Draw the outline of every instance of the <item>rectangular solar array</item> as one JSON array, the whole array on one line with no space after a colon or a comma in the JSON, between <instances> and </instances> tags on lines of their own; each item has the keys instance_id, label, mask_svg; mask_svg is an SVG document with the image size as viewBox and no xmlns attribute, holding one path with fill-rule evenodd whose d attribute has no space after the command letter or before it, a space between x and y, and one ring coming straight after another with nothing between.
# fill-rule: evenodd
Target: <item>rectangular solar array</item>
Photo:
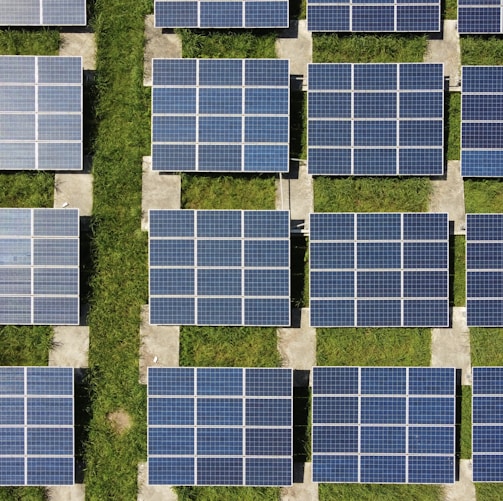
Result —
<instances>
[{"instance_id":1,"label":"rectangular solar array","mask_svg":"<svg viewBox=\"0 0 503 501\"><path fill-rule=\"evenodd\" d=\"M86 0L2 0L0 12L0 26L70 26L86 26Z\"/></svg>"},{"instance_id":2,"label":"rectangular solar array","mask_svg":"<svg viewBox=\"0 0 503 501\"><path fill-rule=\"evenodd\" d=\"M75 209L0 209L0 325L48 325L79 324L79 211Z\"/></svg>"},{"instance_id":3,"label":"rectangular solar array","mask_svg":"<svg viewBox=\"0 0 503 501\"><path fill-rule=\"evenodd\" d=\"M290 325L290 270L289 211L150 210L150 323L174 325L234 325L281 326Z\"/></svg>"},{"instance_id":4,"label":"rectangular solar array","mask_svg":"<svg viewBox=\"0 0 503 501\"><path fill-rule=\"evenodd\" d=\"M153 59L152 169L158 171L252 172L289 172L289 60L193 59Z\"/></svg>"},{"instance_id":5,"label":"rectangular solar array","mask_svg":"<svg viewBox=\"0 0 503 501\"><path fill-rule=\"evenodd\" d=\"M462 70L461 158L461 173L463 177L503 177L503 67L489 66L464 66Z\"/></svg>"},{"instance_id":6,"label":"rectangular solar array","mask_svg":"<svg viewBox=\"0 0 503 501\"><path fill-rule=\"evenodd\" d=\"M501 0L458 0L458 21L457 25L459 34L482 34L503 33L502 12Z\"/></svg>"},{"instance_id":7,"label":"rectangular solar array","mask_svg":"<svg viewBox=\"0 0 503 501\"><path fill-rule=\"evenodd\" d=\"M503 214L467 214L466 239L467 325L488 327L493 326L503 326Z\"/></svg>"},{"instance_id":8,"label":"rectangular solar array","mask_svg":"<svg viewBox=\"0 0 503 501\"><path fill-rule=\"evenodd\" d=\"M82 142L82 61L81 57L0 56L0 170L81 170L83 165Z\"/></svg>"},{"instance_id":9,"label":"rectangular solar array","mask_svg":"<svg viewBox=\"0 0 503 501\"><path fill-rule=\"evenodd\" d=\"M472 478L474 482L503 482L503 367L474 367L472 371L473 378L472 397Z\"/></svg>"},{"instance_id":10,"label":"rectangular solar array","mask_svg":"<svg viewBox=\"0 0 503 501\"><path fill-rule=\"evenodd\" d=\"M440 32L440 0L307 0L307 22L309 31L320 32L326 31L331 32Z\"/></svg>"},{"instance_id":11,"label":"rectangular solar array","mask_svg":"<svg viewBox=\"0 0 503 501\"><path fill-rule=\"evenodd\" d=\"M292 370L283 368L267 369L245 368L150 368L148 374L148 484L183 485L237 485L260 486L288 486L292 484Z\"/></svg>"},{"instance_id":12,"label":"rectangular solar array","mask_svg":"<svg viewBox=\"0 0 503 501\"><path fill-rule=\"evenodd\" d=\"M314 175L443 175L443 137L444 95L443 64L310 64L308 68L308 171Z\"/></svg>"},{"instance_id":13,"label":"rectangular solar array","mask_svg":"<svg viewBox=\"0 0 503 501\"><path fill-rule=\"evenodd\" d=\"M155 26L159 28L273 28L289 27L289 4L287 0L204 0L155 0Z\"/></svg>"},{"instance_id":14,"label":"rectangular solar array","mask_svg":"<svg viewBox=\"0 0 503 501\"><path fill-rule=\"evenodd\" d=\"M455 483L455 368L440 368L332 367L314 367L313 372L313 428L312 433L313 481L332 483Z\"/></svg>"},{"instance_id":15,"label":"rectangular solar array","mask_svg":"<svg viewBox=\"0 0 503 501\"><path fill-rule=\"evenodd\" d=\"M310 215L310 311L311 327L342 327L346 326L367 327L399 326L406 327L444 327L449 325L448 215L441 213L319 213Z\"/></svg>"},{"instance_id":16,"label":"rectangular solar array","mask_svg":"<svg viewBox=\"0 0 503 501\"><path fill-rule=\"evenodd\" d=\"M74 428L73 369L52 367L0 367L0 485L43 485L74 485Z\"/></svg>"}]
</instances>

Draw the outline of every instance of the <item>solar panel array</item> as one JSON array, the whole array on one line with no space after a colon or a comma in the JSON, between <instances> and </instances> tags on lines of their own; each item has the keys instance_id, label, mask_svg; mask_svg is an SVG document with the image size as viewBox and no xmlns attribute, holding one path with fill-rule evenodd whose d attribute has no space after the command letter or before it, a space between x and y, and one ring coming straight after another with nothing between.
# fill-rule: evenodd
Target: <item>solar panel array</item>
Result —
<instances>
[{"instance_id":1,"label":"solar panel array","mask_svg":"<svg viewBox=\"0 0 503 501\"><path fill-rule=\"evenodd\" d=\"M289 211L268 211L150 210L150 324L193 325L237 325L276 326L290 325L290 270Z\"/></svg>"},{"instance_id":2,"label":"solar panel array","mask_svg":"<svg viewBox=\"0 0 503 501\"><path fill-rule=\"evenodd\" d=\"M307 22L309 31L320 32L324 31L333 32L440 32L440 0L308 0L307 7Z\"/></svg>"},{"instance_id":3,"label":"solar panel array","mask_svg":"<svg viewBox=\"0 0 503 501\"><path fill-rule=\"evenodd\" d=\"M289 4L287 0L211 0L207 1L197 0L155 0L155 26L159 28L274 28L289 27Z\"/></svg>"},{"instance_id":4,"label":"solar panel array","mask_svg":"<svg viewBox=\"0 0 503 501\"><path fill-rule=\"evenodd\" d=\"M83 165L82 142L82 61L81 57L0 56L0 170L81 170Z\"/></svg>"},{"instance_id":5,"label":"solar panel array","mask_svg":"<svg viewBox=\"0 0 503 501\"><path fill-rule=\"evenodd\" d=\"M467 311L467 326L503 326L503 214L467 214L466 237Z\"/></svg>"},{"instance_id":6,"label":"solar panel array","mask_svg":"<svg viewBox=\"0 0 503 501\"><path fill-rule=\"evenodd\" d=\"M74 434L73 369L69 368L41 367L0 367L0 485L74 485Z\"/></svg>"},{"instance_id":7,"label":"solar panel array","mask_svg":"<svg viewBox=\"0 0 503 501\"><path fill-rule=\"evenodd\" d=\"M461 162L461 174L465 177L503 177L503 67L489 66L464 66L462 70Z\"/></svg>"},{"instance_id":8,"label":"solar panel array","mask_svg":"<svg viewBox=\"0 0 503 501\"><path fill-rule=\"evenodd\" d=\"M500 0L458 0L458 7L457 25L459 34L481 34L502 33L503 31L501 4Z\"/></svg>"},{"instance_id":9,"label":"solar panel array","mask_svg":"<svg viewBox=\"0 0 503 501\"><path fill-rule=\"evenodd\" d=\"M292 482L292 370L281 368L272 369L236 368L150 368L148 374L148 484L185 485L237 485L260 486L289 486Z\"/></svg>"},{"instance_id":10,"label":"solar panel array","mask_svg":"<svg viewBox=\"0 0 503 501\"><path fill-rule=\"evenodd\" d=\"M2 0L0 15L0 26L69 26L86 25L86 0Z\"/></svg>"},{"instance_id":11,"label":"solar panel array","mask_svg":"<svg viewBox=\"0 0 503 501\"><path fill-rule=\"evenodd\" d=\"M448 259L448 215L441 213L318 213L310 215L310 311L311 327L341 327L345 326L368 327L397 326L408 327L449 326Z\"/></svg>"},{"instance_id":12,"label":"solar panel array","mask_svg":"<svg viewBox=\"0 0 503 501\"><path fill-rule=\"evenodd\" d=\"M289 60L233 59L218 60L202 59L153 59L152 169L158 171L252 172L289 172Z\"/></svg>"},{"instance_id":13,"label":"solar panel array","mask_svg":"<svg viewBox=\"0 0 503 501\"><path fill-rule=\"evenodd\" d=\"M0 209L0 325L46 324L54 325L79 323L79 213L77 209Z\"/></svg>"},{"instance_id":14,"label":"solar panel array","mask_svg":"<svg viewBox=\"0 0 503 501\"><path fill-rule=\"evenodd\" d=\"M311 175L441 175L443 171L443 116L444 112L443 91L443 64L310 64L308 68L308 170Z\"/></svg>"},{"instance_id":15,"label":"solar panel array","mask_svg":"<svg viewBox=\"0 0 503 501\"><path fill-rule=\"evenodd\" d=\"M314 367L313 372L313 426L312 435L313 457L313 481L332 483L454 483L455 476L455 368L430 368L340 367Z\"/></svg>"}]
</instances>

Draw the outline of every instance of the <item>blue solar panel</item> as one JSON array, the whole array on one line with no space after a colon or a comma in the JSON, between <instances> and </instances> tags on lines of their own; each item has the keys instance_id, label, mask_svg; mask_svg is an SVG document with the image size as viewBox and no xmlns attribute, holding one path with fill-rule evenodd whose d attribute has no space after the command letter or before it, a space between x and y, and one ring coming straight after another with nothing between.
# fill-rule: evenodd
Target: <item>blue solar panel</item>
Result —
<instances>
[{"instance_id":1,"label":"blue solar panel","mask_svg":"<svg viewBox=\"0 0 503 501\"><path fill-rule=\"evenodd\" d=\"M501 6L499 1L491 0L459 0L458 5L458 32L461 34L490 34L502 32L501 15Z\"/></svg>"},{"instance_id":2,"label":"blue solar panel","mask_svg":"<svg viewBox=\"0 0 503 501\"><path fill-rule=\"evenodd\" d=\"M486 327L503 325L503 214L467 214L466 256L467 306L467 326L479 326Z\"/></svg>"},{"instance_id":3,"label":"blue solar panel","mask_svg":"<svg viewBox=\"0 0 503 501\"><path fill-rule=\"evenodd\" d=\"M247 0L222 1L218 0L155 0L155 26L160 28L275 28L288 27L289 5L287 0L261 0L257 1Z\"/></svg>"},{"instance_id":4,"label":"blue solar panel","mask_svg":"<svg viewBox=\"0 0 503 501\"><path fill-rule=\"evenodd\" d=\"M503 92L503 68L492 66L481 67L473 66L464 66L462 70L461 157L461 172L463 177L503 177L503 127L502 96L497 93Z\"/></svg>"},{"instance_id":5,"label":"blue solar panel","mask_svg":"<svg viewBox=\"0 0 503 501\"><path fill-rule=\"evenodd\" d=\"M309 65L308 96L308 169L312 175L442 175L443 168L443 66L439 64L313 64Z\"/></svg>"},{"instance_id":6,"label":"blue solar panel","mask_svg":"<svg viewBox=\"0 0 503 501\"><path fill-rule=\"evenodd\" d=\"M472 463L473 467L472 474L474 482L503 482L503 367L474 367L472 371L473 378L472 395Z\"/></svg>"},{"instance_id":7,"label":"blue solar panel","mask_svg":"<svg viewBox=\"0 0 503 501\"><path fill-rule=\"evenodd\" d=\"M0 15L0 25L7 26L86 26L86 0L25 0L21 1L17 0L3 0Z\"/></svg>"},{"instance_id":8,"label":"blue solar panel","mask_svg":"<svg viewBox=\"0 0 503 501\"><path fill-rule=\"evenodd\" d=\"M292 485L292 369L216 368L148 368L148 454L149 484L184 485L232 485L273 486Z\"/></svg>"},{"instance_id":9,"label":"blue solar panel","mask_svg":"<svg viewBox=\"0 0 503 501\"><path fill-rule=\"evenodd\" d=\"M448 326L448 223L447 214L433 213L370 213L346 214L320 213L310 215L310 311L311 325L316 327L369 326Z\"/></svg>"},{"instance_id":10,"label":"blue solar panel","mask_svg":"<svg viewBox=\"0 0 503 501\"><path fill-rule=\"evenodd\" d=\"M315 367L313 371L313 412L312 417L313 481L333 483L346 482L375 483L454 483L455 476L455 370L445 368Z\"/></svg>"},{"instance_id":11,"label":"blue solar panel","mask_svg":"<svg viewBox=\"0 0 503 501\"><path fill-rule=\"evenodd\" d=\"M28 367L0 367L0 374L0 446L0 485L72 485L74 481L74 416L73 389L73 369L68 368Z\"/></svg>"},{"instance_id":12,"label":"blue solar panel","mask_svg":"<svg viewBox=\"0 0 503 501\"><path fill-rule=\"evenodd\" d=\"M277 326L290 324L290 270L289 215L288 211L196 211L184 210L162 211L150 211L150 320L152 324L245 325L270 325Z\"/></svg>"},{"instance_id":13,"label":"blue solar panel","mask_svg":"<svg viewBox=\"0 0 503 501\"><path fill-rule=\"evenodd\" d=\"M440 32L440 2L436 0L403 0L393 3L386 0L372 0L368 1L354 0L308 0L307 7L308 31L321 32L325 31L332 32Z\"/></svg>"},{"instance_id":14,"label":"blue solar panel","mask_svg":"<svg viewBox=\"0 0 503 501\"><path fill-rule=\"evenodd\" d=\"M55 325L79 323L79 211L75 209L0 209L0 324L6 325L41 324Z\"/></svg>"},{"instance_id":15,"label":"blue solar panel","mask_svg":"<svg viewBox=\"0 0 503 501\"><path fill-rule=\"evenodd\" d=\"M288 172L289 166L289 60L230 60L153 59L152 148L153 170L162 171L250 172Z\"/></svg>"}]
</instances>

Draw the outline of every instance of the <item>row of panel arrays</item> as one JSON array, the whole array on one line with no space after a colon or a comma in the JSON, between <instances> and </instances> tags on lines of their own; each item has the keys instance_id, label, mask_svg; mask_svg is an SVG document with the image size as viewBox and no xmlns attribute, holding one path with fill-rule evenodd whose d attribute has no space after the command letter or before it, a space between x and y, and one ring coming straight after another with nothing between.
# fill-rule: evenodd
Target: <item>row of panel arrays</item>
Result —
<instances>
[{"instance_id":1,"label":"row of panel arrays","mask_svg":"<svg viewBox=\"0 0 503 501\"><path fill-rule=\"evenodd\" d=\"M289 217L288 211L151 210L149 215L150 243L150 324L286 326L290 324L290 262Z\"/></svg>"},{"instance_id":2,"label":"row of panel arrays","mask_svg":"<svg viewBox=\"0 0 503 501\"><path fill-rule=\"evenodd\" d=\"M467 66L462 68L461 158L461 174L465 177L503 177L503 67L489 66Z\"/></svg>"},{"instance_id":3,"label":"row of panel arrays","mask_svg":"<svg viewBox=\"0 0 503 501\"><path fill-rule=\"evenodd\" d=\"M64 57L0 56L0 170L82 170L82 59L78 57Z\"/></svg>"},{"instance_id":4,"label":"row of panel arrays","mask_svg":"<svg viewBox=\"0 0 503 501\"><path fill-rule=\"evenodd\" d=\"M385 326L406 327L444 327L449 324L448 261L448 215L441 213L319 213L310 215L310 309L311 327L381 327Z\"/></svg>"},{"instance_id":5,"label":"row of panel arrays","mask_svg":"<svg viewBox=\"0 0 503 501\"><path fill-rule=\"evenodd\" d=\"M261 486L287 486L292 484L292 369L218 368L150 368L148 374L148 472L149 484L185 485L238 485Z\"/></svg>"},{"instance_id":6,"label":"row of panel arrays","mask_svg":"<svg viewBox=\"0 0 503 501\"><path fill-rule=\"evenodd\" d=\"M458 0L458 7L457 26L459 34L480 34L503 33L503 28L502 16L503 14L500 0Z\"/></svg>"},{"instance_id":7,"label":"row of panel arrays","mask_svg":"<svg viewBox=\"0 0 503 501\"><path fill-rule=\"evenodd\" d=\"M313 482L373 483L454 483L455 476L455 368L320 367L314 367L313 372L313 449Z\"/></svg>"},{"instance_id":8,"label":"row of panel arrays","mask_svg":"<svg viewBox=\"0 0 503 501\"><path fill-rule=\"evenodd\" d=\"M155 26L159 28L273 28L289 27L289 0L204 0L155 0Z\"/></svg>"},{"instance_id":9,"label":"row of panel arrays","mask_svg":"<svg viewBox=\"0 0 503 501\"><path fill-rule=\"evenodd\" d=\"M503 214L467 214L466 235L467 309L467 326L503 326Z\"/></svg>"},{"instance_id":10,"label":"row of panel arrays","mask_svg":"<svg viewBox=\"0 0 503 501\"><path fill-rule=\"evenodd\" d=\"M86 25L86 0L2 0L0 11L0 26L81 26Z\"/></svg>"},{"instance_id":11,"label":"row of panel arrays","mask_svg":"<svg viewBox=\"0 0 503 501\"><path fill-rule=\"evenodd\" d=\"M440 32L440 0L307 0L307 22L309 31L320 32L325 31L334 32Z\"/></svg>"},{"instance_id":12,"label":"row of panel arrays","mask_svg":"<svg viewBox=\"0 0 503 501\"><path fill-rule=\"evenodd\" d=\"M0 485L72 485L74 481L74 433L73 368L42 367L0 367Z\"/></svg>"},{"instance_id":13,"label":"row of panel arrays","mask_svg":"<svg viewBox=\"0 0 503 501\"><path fill-rule=\"evenodd\" d=\"M75 209L0 209L0 325L46 324L54 325L79 323L79 211Z\"/></svg>"},{"instance_id":14,"label":"row of panel arrays","mask_svg":"<svg viewBox=\"0 0 503 501\"><path fill-rule=\"evenodd\" d=\"M441 175L443 171L443 121L444 111L443 88L443 64L408 64L309 64L308 72L308 172L314 175Z\"/></svg>"},{"instance_id":15,"label":"row of panel arrays","mask_svg":"<svg viewBox=\"0 0 503 501\"><path fill-rule=\"evenodd\" d=\"M152 169L158 171L253 172L289 172L289 60L240 60L153 59Z\"/></svg>"}]
</instances>

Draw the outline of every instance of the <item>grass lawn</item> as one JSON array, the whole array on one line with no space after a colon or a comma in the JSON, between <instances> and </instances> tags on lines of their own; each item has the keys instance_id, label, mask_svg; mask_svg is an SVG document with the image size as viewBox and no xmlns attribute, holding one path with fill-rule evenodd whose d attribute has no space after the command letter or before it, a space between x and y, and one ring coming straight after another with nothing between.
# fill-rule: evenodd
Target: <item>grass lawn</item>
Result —
<instances>
[{"instance_id":1,"label":"grass lawn","mask_svg":"<svg viewBox=\"0 0 503 501\"><path fill-rule=\"evenodd\" d=\"M178 501L238 501L280 501L280 492L279 488L235 487L177 487Z\"/></svg>"},{"instance_id":2,"label":"grass lawn","mask_svg":"<svg viewBox=\"0 0 503 501\"><path fill-rule=\"evenodd\" d=\"M319 489L319 500L322 501L396 501L400 500L415 501L441 501L443 497L441 487L432 485L393 485L351 484L320 484Z\"/></svg>"},{"instance_id":3,"label":"grass lawn","mask_svg":"<svg viewBox=\"0 0 503 501\"><path fill-rule=\"evenodd\" d=\"M503 366L503 328L488 328L472 327L470 328L471 348L471 360L473 366Z\"/></svg>"},{"instance_id":4,"label":"grass lawn","mask_svg":"<svg viewBox=\"0 0 503 501\"><path fill-rule=\"evenodd\" d=\"M457 421L457 425L460 437L459 444L459 455L461 459L471 459L471 441L472 426L471 419L472 391L471 386L461 386L461 394L458 394L457 399L457 409L459 413Z\"/></svg>"},{"instance_id":5,"label":"grass lawn","mask_svg":"<svg viewBox=\"0 0 503 501\"><path fill-rule=\"evenodd\" d=\"M471 178L464 181L465 207L466 213L499 213L503 212L503 181L499 179L477 179Z\"/></svg>"},{"instance_id":6,"label":"grass lawn","mask_svg":"<svg viewBox=\"0 0 503 501\"><path fill-rule=\"evenodd\" d=\"M466 293L465 260L465 236L457 235L450 238L450 254L449 258L450 264L450 279L451 299L452 305L458 307L465 306L466 300Z\"/></svg>"},{"instance_id":7,"label":"grass lawn","mask_svg":"<svg viewBox=\"0 0 503 501\"><path fill-rule=\"evenodd\" d=\"M459 93L450 92L446 94L446 105L445 110L446 122L445 120L446 128L445 132L447 144L447 160L459 160L460 156L460 134L461 112L461 94Z\"/></svg>"},{"instance_id":8,"label":"grass lawn","mask_svg":"<svg viewBox=\"0 0 503 501\"><path fill-rule=\"evenodd\" d=\"M461 65L500 65L503 58L503 40L497 36L474 35L470 36L464 36L460 37L461 51Z\"/></svg>"}]
</instances>

